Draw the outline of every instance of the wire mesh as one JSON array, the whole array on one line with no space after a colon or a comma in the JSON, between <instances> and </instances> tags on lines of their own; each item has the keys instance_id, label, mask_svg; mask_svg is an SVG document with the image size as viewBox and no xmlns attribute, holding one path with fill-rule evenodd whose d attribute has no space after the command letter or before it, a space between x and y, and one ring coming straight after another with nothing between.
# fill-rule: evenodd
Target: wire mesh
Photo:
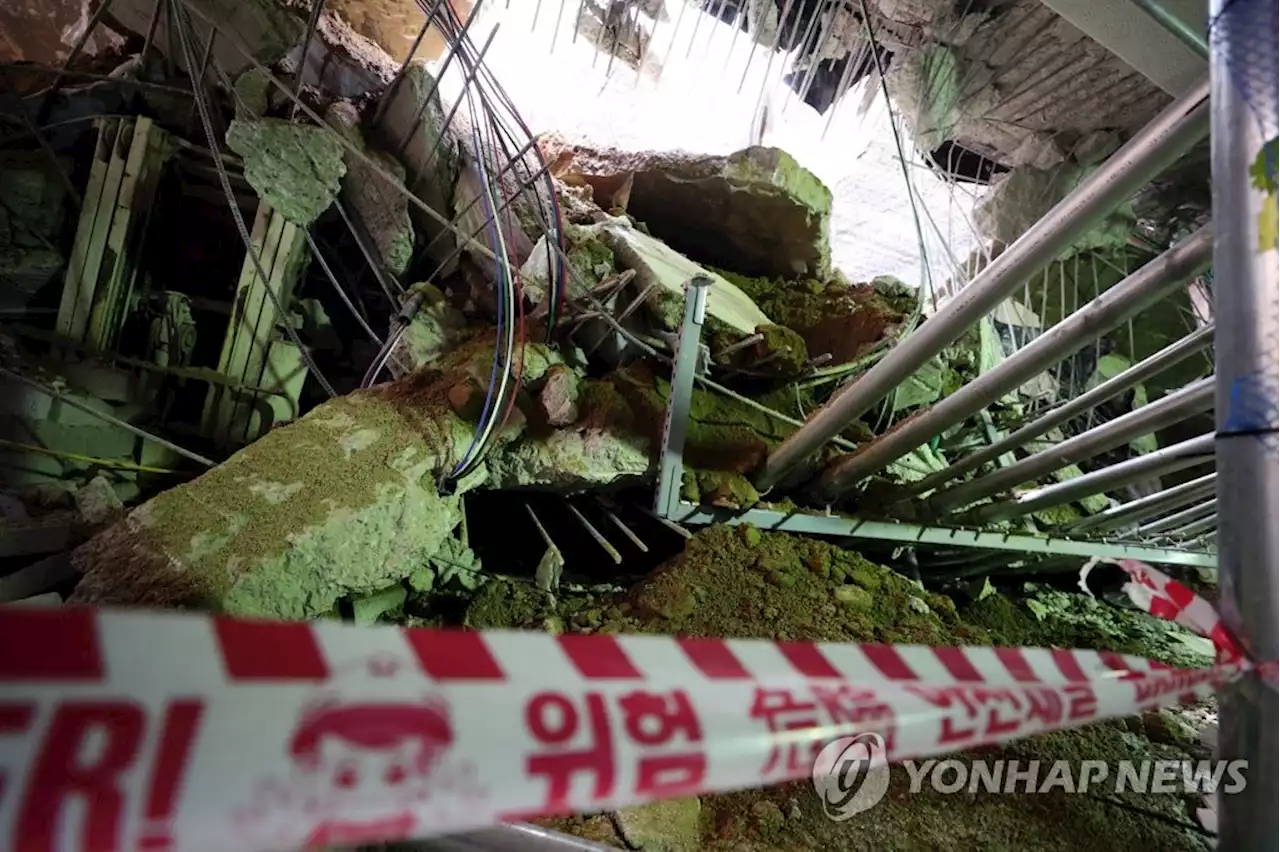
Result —
<instances>
[{"instance_id":1,"label":"wire mesh","mask_svg":"<svg viewBox=\"0 0 1280 852\"><path fill-rule=\"evenodd\" d=\"M1210 21L1210 44L1216 50L1223 50L1236 88L1255 119L1264 143L1251 170L1255 188L1267 192L1263 204L1269 205L1273 231L1276 214L1278 152L1277 135L1280 128L1280 84L1278 80L1278 45L1280 26L1280 6L1270 0L1235 0L1226 5L1216 18ZM1273 456L1280 447L1276 429L1280 424L1280 383L1276 366L1280 351L1277 327L1280 323L1280 306L1273 300L1268 307L1272 314L1265 339L1260 342L1253 369L1231 378L1228 413L1222 428L1224 432L1253 434Z\"/></svg>"}]
</instances>

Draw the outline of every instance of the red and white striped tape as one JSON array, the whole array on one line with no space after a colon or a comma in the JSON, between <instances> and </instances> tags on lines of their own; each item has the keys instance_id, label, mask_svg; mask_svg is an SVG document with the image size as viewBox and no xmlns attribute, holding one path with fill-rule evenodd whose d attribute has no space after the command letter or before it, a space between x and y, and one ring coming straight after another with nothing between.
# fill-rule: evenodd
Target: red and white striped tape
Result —
<instances>
[{"instance_id":1,"label":"red and white striped tape","mask_svg":"<svg viewBox=\"0 0 1280 852\"><path fill-rule=\"evenodd\" d=\"M873 730L883 736L890 761L933 755L1084 724L1207 694L1248 667L1225 652L1209 670L1179 670L1122 654L1061 649L897 646L498 632L477 633L356 627L335 623L271 623L192 615L4 608L0 610L0 848L16 850L265 850L424 837L547 813L606 809L669 797L748 787L808 776L816 751L834 738Z\"/></svg>"},{"instance_id":2,"label":"red and white striped tape","mask_svg":"<svg viewBox=\"0 0 1280 852\"><path fill-rule=\"evenodd\" d=\"M1130 581L1123 588L1136 605L1155 617L1175 622L1213 642L1217 663L1239 662L1243 657L1241 649L1212 604L1183 584L1142 562L1127 559L1117 560L1094 558L1083 566L1080 573L1080 585L1087 592L1085 581L1091 570L1098 564L1110 564L1120 567L1128 574Z\"/></svg>"}]
</instances>

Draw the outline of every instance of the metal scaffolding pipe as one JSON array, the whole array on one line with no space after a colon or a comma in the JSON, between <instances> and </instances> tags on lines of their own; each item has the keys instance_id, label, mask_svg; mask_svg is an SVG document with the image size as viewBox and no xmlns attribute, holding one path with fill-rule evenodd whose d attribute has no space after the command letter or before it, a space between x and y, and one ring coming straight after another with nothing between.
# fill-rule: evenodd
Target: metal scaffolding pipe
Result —
<instances>
[{"instance_id":1,"label":"metal scaffolding pipe","mask_svg":"<svg viewBox=\"0 0 1280 852\"><path fill-rule=\"evenodd\" d=\"M1213 494L1216 487L1217 472L1129 502L1071 525L1065 532L1073 535L1089 530L1110 531L1159 517L1170 510L1179 508Z\"/></svg>"},{"instance_id":2,"label":"metal scaffolding pipe","mask_svg":"<svg viewBox=\"0 0 1280 852\"><path fill-rule=\"evenodd\" d=\"M1170 531L1163 536L1168 539L1184 539L1196 537L1210 531L1216 530L1218 525L1218 516L1216 512L1207 517L1184 526Z\"/></svg>"},{"instance_id":3,"label":"metal scaffolding pipe","mask_svg":"<svg viewBox=\"0 0 1280 852\"><path fill-rule=\"evenodd\" d=\"M1197 381L1156 401L1059 443L1007 467L969 482L939 492L926 500L929 510L935 514L945 513L948 509L969 504L1125 444L1134 439L1152 433L1213 408L1214 384L1212 377Z\"/></svg>"},{"instance_id":4,"label":"metal scaffolding pipe","mask_svg":"<svg viewBox=\"0 0 1280 852\"><path fill-rule=\"evenodd\" d=\"M819 489L825 497L832 497L881 470L979 411L1158 301L1209 265L1213 246L1212 227L1207 224L1053 326L1019 351L929 408L863 446L827 470L821 478Z\"/></svg>"},{"instance_id":5,"label":"metal scaffolding pipe","mask_svg":"<svg viewBox=\"0 0 1280 852\"><path fill-rule=\"evenodd\" d=\"M1200 59L1209 59L1209 50L1204 36L1166 8L1159 0L1131 0L1137 6L1163 28L1195 53Z\"/></svg>"},{"instance_id":6,"label":"metal scaffolding pipe","mask_svg":"<svg viewBox=\"0 0 1280 852\"><path fill-rule=\"evenodd\" d=\"M1238 639L1249 659L1274 662L1278 655L1280 537L1276 528L1280 519L1277 387L1280 383L1277 354L1280 343L1280 274L1273 217L1270 238L1264 237L1264 213L1276 214L1276 199L1254 182L1255 165L1275 181L1274 147L1268 159L1266 152L1277 133L1278 4L1273 0L1210 0L1212 104L1212 215L1220 226L1214 250L1214 311L1223 328L1231 330L1216 345L1219 512L1222 522L1218 530L1219 608L1226 629ZM1224 686L1220 692L1219 757L1223 760L1248 760L1248 787L1219 801L1219 849L1277 849L1280 833L1274 814L1280 777L1280 706L1277 691L1256 672Z\"/></svg>"},{"instance_id":7,"label":"metal scaffolding pipe","mask_svg":"<svg viewBox=\"0 0 1280 852\"><path fill-rule=\"evenodd\" d=\"M904 487L900 493L911 497L935 489L1011 451L1019 448L1053 429L1125 392L1213 343L1214 325L1210 323L1075 398L1047 412L1037 419L984 448L962 458L948 467Z\"/></svg>"},{"instance_id":8,"label":"metal scaffolding pipe","mask_svg":"<svg viewBox=\"0 0 1280 852\"><path fill-rule=\"evenodd\" d=\"M1144 537L1173 530L1189 522L1197 520L1206 514L1216 512L1217 500L1212 499L1138 527L1133 534L1137 537Z\"/></svg>"},{"instance_id":9,"label":"metal scaffolding pipe","mask_svg":"<svg viewBox=\"0 0 1280 852\"><path fill-rule=\"evenodd\" d=\"M1073 502L1088 496L1105 493L1146 479L1212 462L1214 449L1214 434L1209 433L1060 483L1026 492L1014 499L982 507L974 513L974 521L981 523L1023 516L1041 510Z\"/></svg>"},{"instance_id":10,"label":"metal scaffolding pipe","mask_svg":"<svg viewBox=\"0 0 1280 852\"><path fill-rule=\"evenodd\" d=\"M1208 131L1208 81L1203 81L1178 98L994 260L983 271L882 359L836 396L802 427L769 455L756 478L758 487L769 488L918 370L1070 246L1105 216L1203 139Z\"/></svg>"}]
</instances>

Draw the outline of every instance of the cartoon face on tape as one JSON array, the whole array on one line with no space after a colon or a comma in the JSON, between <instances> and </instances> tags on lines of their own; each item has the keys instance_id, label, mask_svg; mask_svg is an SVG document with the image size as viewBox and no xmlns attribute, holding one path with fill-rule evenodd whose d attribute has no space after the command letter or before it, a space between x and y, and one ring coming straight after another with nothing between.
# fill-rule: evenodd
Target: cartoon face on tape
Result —
<instances>
[{"instance_id":1,"label":"cartoon face on tape","mask_svg":"<svg viewBox=\"0 0 1280 852\"><path fill-rule=\"evenodd\" d=\"M437 696L345 700L342 695L362 692L345 689L346 681L319 693L302 711L284 748L291 767L286 775L262 778L251 803L235 814L235 821L247 838L259 843L315 847L412 838L432 820L429 815L440 797L452 802L484 796L474 783L474 770L467 761L448 760L455 733L447 702ZM370 667L376 673L387 664L375 660Z\"/></svg>"}]
</instances>

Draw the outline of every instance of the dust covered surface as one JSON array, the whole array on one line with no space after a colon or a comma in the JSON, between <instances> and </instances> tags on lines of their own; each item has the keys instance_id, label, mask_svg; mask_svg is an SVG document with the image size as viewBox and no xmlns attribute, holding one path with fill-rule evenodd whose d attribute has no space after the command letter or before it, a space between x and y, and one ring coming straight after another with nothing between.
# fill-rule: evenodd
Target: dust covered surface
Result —
<instances>
[{"instance_id":1,"label":"dust covered surface","mask_svg":"<svg viewBox=\"0 0 1280 852\"><path fill-rule=\"evenodd\" d=\"M1197 664L1169 629L1140 613L1099 604L1098 614L1088 604L1057 610L1044 604L1034 607L997 593L974 602L928 592L886 567L823 541L741 527L716 526L700 531L679 555L627 591L614 595L564 595L555 604L529 585L490 581L470 606L466 623L475 628L517 627L581 633L631 633L790 640L989 645L1039 644L1144 654L1173 664ZM700 797L696 807L666 810L645 820L625 809L620 815L590 814L542 820L542 825L616 847L661 850L937 850L1208 849L1191 824L1195 803L1187 795L1120 793L1104 783L1099 794L961 792L944 796L928 787L912 794L906 769L894 769L888 795L877 806L845 823L829 821L808 781ZM1071 760L1206 759L1194 736L1164 711L951 756L961 760ZM618 828L644 824L643 843L630 830L625 841ZM1038 592L1035 600L1053 601L1053 593Z\"/></svg>"}]
</instances>

